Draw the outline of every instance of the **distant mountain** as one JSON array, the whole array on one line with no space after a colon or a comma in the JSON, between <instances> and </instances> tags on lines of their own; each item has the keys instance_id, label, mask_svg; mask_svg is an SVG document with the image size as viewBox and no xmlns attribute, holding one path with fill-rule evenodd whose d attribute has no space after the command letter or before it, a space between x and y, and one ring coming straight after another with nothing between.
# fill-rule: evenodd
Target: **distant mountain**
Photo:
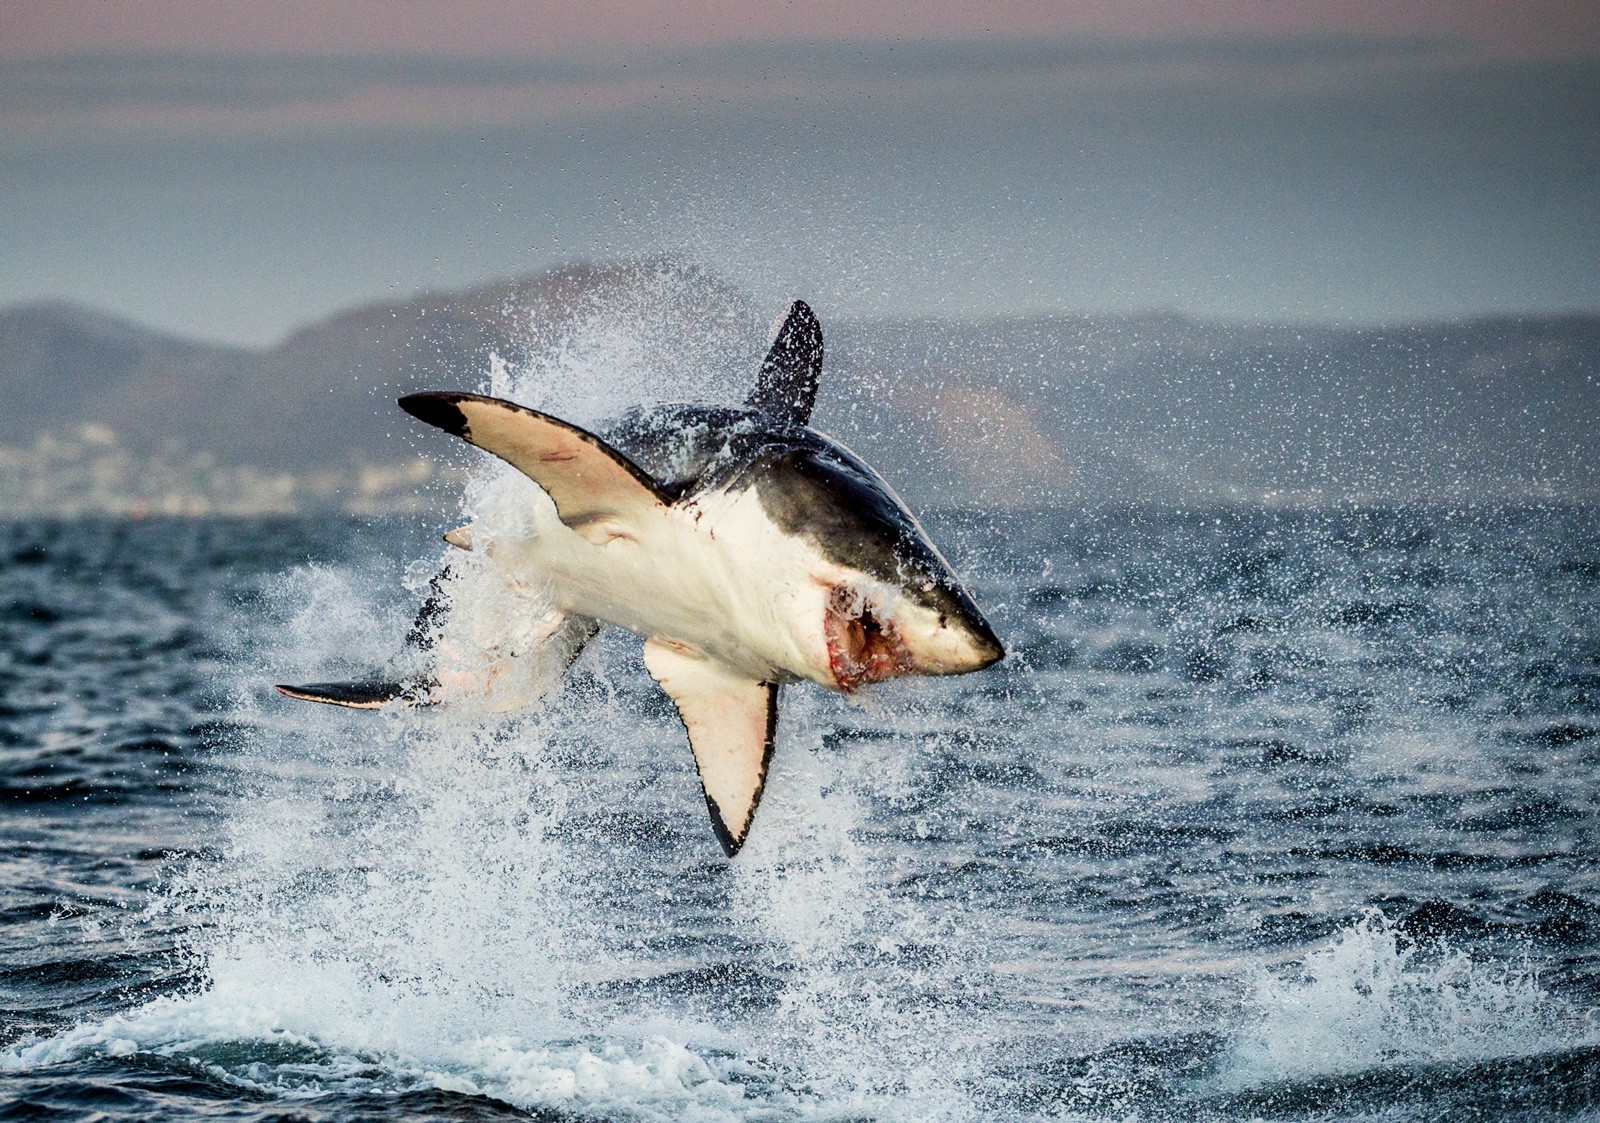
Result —
<instances>
[{"instance_id":1,"label":"distant mountain","mask_svg":"<svg viewBox=\"0 0 1600 1123\"><path fill-rule=\"evenodd\" d=\"M829 357L816 422L877 463L908 499L984 505L1117 500L1326 502L1600 498L1600 316L1500 319L1388 328L1295 327L1204 323L1175 316L868 322L822 307ZM774 313L707 271L661 261L563 269L521 280L346 311L298 332L266 352L188 342L64 303L0 310L0 506L14 513L61 510L286 510L328 504L369 510L418 504L416 489L440 459L468 463L445 438L421 430L393 409L396 395L427 387L483 388L493 369L532 402L589 424L637 399L742 396Z\"/></svg>"},{"instance_id":2,"label":"distant mountain","mask_svg":"<svg viewBox=\"0 0 1600 1123\"><path fill-rule=\"evenodd\" d=\"M843 369L862 384L876 384L897 413L917 418L947 455L967 450L968 474L1021 501L1054 495L1183 501L1398 502L1600 497L1600 315L1490 319L1381 329L1203 323L1175 316L1031 319L970 324L927 322L852 326L844 335Z\"/></svg>"},{"instance_id":3,"label":"distant mountain","mask_svg":"<svg viewBox=\"0 0 1600 1123\"><path fill-rule=\"evenodd\" d=\"M516 282L348 310L297 332L269 351L251 352L177 340L120 320L60 304L27 306L0 313L0 394L18 407L0 414L0 444L27 444L37 432L97 423L108 426L130 447L149 450L170 442L224 452L236 460L284 470L344 462L351 457L392 460L405 451L389 438L397 420L393 396L428 386L475 384L494 353L513 356L528 347L536 322L543 331L559 330L593 303L614 303L669 266L649 263L605 268L568 268ZM728 304L739 296L706 274L674 268L686 296L707 305Z\"/></svg>"}]
</instances>

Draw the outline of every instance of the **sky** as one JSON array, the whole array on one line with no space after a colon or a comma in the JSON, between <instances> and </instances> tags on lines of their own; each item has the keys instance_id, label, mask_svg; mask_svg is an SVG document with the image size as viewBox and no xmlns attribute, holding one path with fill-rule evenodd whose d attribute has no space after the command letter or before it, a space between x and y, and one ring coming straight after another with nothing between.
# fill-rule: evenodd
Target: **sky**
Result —
<instances>
[{"instance_id":1,"label":"sky","mask_svg":"<svg viewBox=\"0 0 1600 1123\"><path fill-rule=\"evenodd\" d=\"M1570 2L1193 0L1187 3L737 3L712 0L572 5L504 0L235 3L231 0L7 0L0 20L0 305L68 299L179 334L258 348L342 307L530 273L562 262L672 254L716 268L764 298L806 295L827 315L987 315L1164 311L1238 320L1376 322L1600 309L1600 4Z\"/></svg>"}]
</instances>

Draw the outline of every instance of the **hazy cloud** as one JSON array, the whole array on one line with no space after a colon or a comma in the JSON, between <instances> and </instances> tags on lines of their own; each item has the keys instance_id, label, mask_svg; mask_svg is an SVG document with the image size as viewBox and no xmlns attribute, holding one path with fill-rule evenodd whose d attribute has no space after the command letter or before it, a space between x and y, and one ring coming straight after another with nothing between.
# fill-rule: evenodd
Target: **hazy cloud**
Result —
<instances>
[{"instance_id":1,"label":"hazy cloud","mask_svg":"<svg viewBox=\"0 0 1600 1123\"><path fill-rule=\"evenodd\" d=\"M126 123L158 122L163 112L185 111L184 123L208 111L223 113L218 123L249 124L239 111L273 112L268 122L281 126L285 108L347 108L347 124L372 116L375 95L399 104L387 118L403 124L406 104L425 110L431 97L447 118L526 109L518 95L533 92L535 105L617 105L616 91L634 91L619 104L702 94L746 98L806 96L824 100L850 94L862 86L897 87L929 83L980 86L1023 81L1111 81L1120 86L1169 82L1234 82L1269 76L1337 72L1345 77L1375 67L1432 66L1470 54L1471 43L1452 37L1312 34L1292 36L1161 37L1132 40L1065 38L1039 40L978 39L942 41L782 42L629 53L571 53L563 56L359 55L279 55L107 52L15 59L0 63L0 126L91 121L104 110ZM578 94L562 102L547 97L553 86ZM441 119L438 112L418 112L423 123ZM320 111L309 122L329 122Z\"/></svg>"},{"instance_id":2,"label":"hazy cloud","mask_svg":"<svg viewBox=\"0 0 1600 1123\"><path fill-rule=\"evenodd\" d=\"M1157 36L1115 39L1083 37L1016 39L999 38L862 42L824 41L727 46L704 52L702 57L723 62L731 69L749 72L758 66L833 76L952 76L981 78L1078 69L1129 68L1146 72L1203 66L1221 69L1302 67L1308 65L1367 63L1376 60L1418 61L1471 50L1471 41L1451 36L1398 36L1315 33L1294 35Z\"/></svg>"},{"instance_id":3,"label":"hazy cloud","mask_svg":"<svg viewBox=\"0 0 1600 1123\"><path fill-rule=\"evenodd\" d=\"M9 60L0 67L0 112L65 113L109 107L190 108L270 107L286 104L342 101L373 87L437 90L447 87L500 87L552 81L593 81L605 76L603 67L553 58L476 58L420 55L396 56L157 54L119 52Z\"/></svg>"}]
</instances>

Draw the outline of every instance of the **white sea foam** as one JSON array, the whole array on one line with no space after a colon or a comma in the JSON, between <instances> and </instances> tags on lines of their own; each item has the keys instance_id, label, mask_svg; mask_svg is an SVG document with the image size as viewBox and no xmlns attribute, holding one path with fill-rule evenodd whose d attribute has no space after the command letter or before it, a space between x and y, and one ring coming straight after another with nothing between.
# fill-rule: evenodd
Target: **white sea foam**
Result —
<instances>
[{"instance_id":1,"label":"white sea foam","mask_svg":"<svg viewBox=\"0 0 1600 1123\"><path fill-rule=\"evenodd\" d=\"M1259 969L1247 1001L1247 1020L1237 1038L1224 1074L1225 1082L1238 1085L1359 1072L1396 1063L1461 1062L1527 1055L1594 1043L1600 1036L1577 1012L1544 990L1531 970L1480 960L1445 944L1409 941L1383 913L1372 910L1307 956L1297 970L1275 973Z\"/></svg>"},{"instance_id":2,"label":"white sea foam","mask_svg":"<svg viewBox=\"0 0 1600 1123\"><path fill-rule=\"evenodd\" d=\"M722 1078L693 1050L657 1034L626 1040L531 1043L511 1035L478 1035L428 1042L425 1022L385 1049L359 1010L334 1010L353 992L349 980L334 975L298 976L287 989L268 983L240 992L236 985L219 984L194 997L161 999L142 1008L0 1053L0 1071L23 1071L93 1056L121 1057L142 1054L178 1060L219 1081L298 1099L337 1093L392 1093L430 1089L485 1095L526 1108L624 1109L631 1117L717 1121L746 1118L752 1106L740 1085ZM318 1016L309 1014L303 991L322 987L331 992ZM297 990L287 1005L274 1005L274 991ZM355 1048L350 1030L370 1044Z\"/></svg>"}]
</instances>

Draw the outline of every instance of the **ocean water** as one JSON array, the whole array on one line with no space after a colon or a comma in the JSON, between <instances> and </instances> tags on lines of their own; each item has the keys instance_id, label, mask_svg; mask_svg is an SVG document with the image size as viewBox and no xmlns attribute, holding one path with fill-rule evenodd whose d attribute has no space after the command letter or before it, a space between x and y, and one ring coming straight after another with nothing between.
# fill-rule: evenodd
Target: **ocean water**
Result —
<instances>
[{"instance_id":1,"label":"ocean water","mask_svg":"<svg viewBox=\"0 0 1600 1123\"><path fill-rule=\"evenodd\" d=\"M0 1118L764 1120L1600 1119L1600 510L1582 508L1253 510L1249 507L928 514L929 530L973 585L1012 655L979 676L895 683L855 699L787 689L772 782L747 849L728 863L711 835L684 736L627 635L604 634L542 705L506 714L470 700L450 709L364 714L286 701L269 684L344 676L390 657L440 553L435 520L213 519L7 523L0 564ZM509 600L468 571L459 588L462 636L515 628L539 607L531 593ZM466 505L480 517L516 508L519 483L501 473L475 483Z\"/></svg>"}]
</instances>

